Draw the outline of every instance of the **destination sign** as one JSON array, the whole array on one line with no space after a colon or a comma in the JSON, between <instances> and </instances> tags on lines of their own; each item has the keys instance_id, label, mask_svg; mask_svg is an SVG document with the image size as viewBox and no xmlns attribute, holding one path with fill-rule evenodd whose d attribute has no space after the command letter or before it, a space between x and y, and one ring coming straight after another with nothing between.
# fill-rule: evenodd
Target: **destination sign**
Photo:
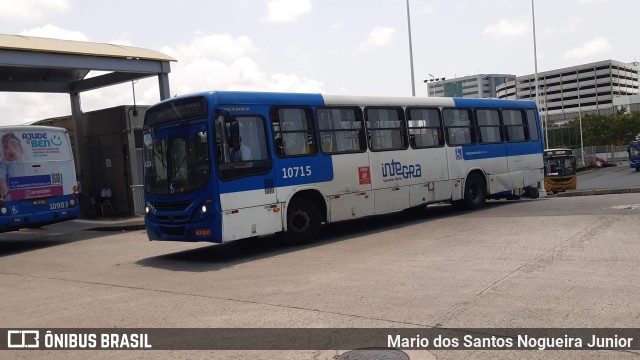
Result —
<instances>
[{"instance_id":1,"label":"destination sign","mask_svg":"<svg viewBox=\"0 0 640 360\"><path fill-rule=\"evenodd\" d=\"M150 127L160 124L188 120L192 119L203 118L207 116L207 103L204 97L195 97L193 98L179 99L164 103L158 105L149 109L146 113L145 120L145 126Z\"/></svg>"}]
</instances>

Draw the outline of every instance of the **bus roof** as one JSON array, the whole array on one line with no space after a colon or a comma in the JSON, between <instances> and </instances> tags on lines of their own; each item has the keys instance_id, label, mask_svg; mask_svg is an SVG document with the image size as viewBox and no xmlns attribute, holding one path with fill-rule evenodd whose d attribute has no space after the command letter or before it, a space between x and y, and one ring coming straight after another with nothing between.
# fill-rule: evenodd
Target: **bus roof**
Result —
<instances>
[{"instance_id":1,"label":"bus roof","mask_svg":"<svg viewBox=\"0 0 640 360\"><path fill-rule=\"evenodd\" d=\"M217 98L218 102L224 104L238 104L301 105L319 106L328 105L349 105L382 106L388 105L399 106L452 106L478 108L493 108L504 107L524 109L537 109L535 102L526 100L479 99L435 97L428 98L418 97L394 97L372 96L334 95L328 95L317 93L289 93L267 92L221 91L209 91L182 95L168 100L197 96L212 97Z\"/></svg>"},{"instance_id":2,"label":"bus roof","mask_svg":"<svg viewBox=\"0 0 640 360\"><path fill-rule=\"evenodd\" d=\"M67 132L66 128L59 127L39 125L4 125L0 127L0 132L17 131L56 131Z\"/></svg>"}]
</instances>

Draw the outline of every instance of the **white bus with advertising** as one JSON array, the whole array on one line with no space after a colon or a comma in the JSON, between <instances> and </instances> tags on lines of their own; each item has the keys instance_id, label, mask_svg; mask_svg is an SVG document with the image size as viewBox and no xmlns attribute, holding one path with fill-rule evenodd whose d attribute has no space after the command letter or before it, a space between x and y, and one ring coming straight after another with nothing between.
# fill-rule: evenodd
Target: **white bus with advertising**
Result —
<instances>
[{"instance_id":1,"label":"white bus with advertising","mask_svg":"<svg viewBox=\"0 0 640 360\"><path fill-rule=\"evenodd\" d=\"M0 232L15 230L26 227L35 227L76 218L79 214L77 181L73 156L68 133L62 128L43 126L1 126L0 131L1 148L0 153Z\"/></svg>"}]
</instances>

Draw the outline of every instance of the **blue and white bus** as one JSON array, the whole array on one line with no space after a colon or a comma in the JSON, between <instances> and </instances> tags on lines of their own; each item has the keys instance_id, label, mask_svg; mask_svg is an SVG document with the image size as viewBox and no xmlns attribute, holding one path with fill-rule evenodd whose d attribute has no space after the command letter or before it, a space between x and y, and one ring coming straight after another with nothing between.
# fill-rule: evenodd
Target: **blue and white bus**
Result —
<instances>
[{"instance_id":1,"label":"blue and white bus","mask_svg":"<svg viewBox=\"0 0 640 360\"><path fill-rule=\"evenodd\" d=\"M539 119L535 103L528 101L486 99L361 97L308 94L213 91L172 98L151 107L145 115L145 222L149 240L206 241L218 243L282 232L291 243L304 243L313 240L322 224L390 213L434 203L449 202L473 209L483 206L487 198L521 195L526 188L543 180L543 146Z\"/></svg>"},{"instance_id":2,"label":"blue and white bus","mask_svg":"<svg viewBox=\"0 0 640 360\"><path fill-rule=\"evenodd\" d=\"M43 126L2 126L0 130L0 139L2 147L0 154L0 232L15 230L26 227L34 227L72 219L79 216L79 205L77 199L77 181L72 151L67 131L62 128Z\"/></svg>"}]
</instances>

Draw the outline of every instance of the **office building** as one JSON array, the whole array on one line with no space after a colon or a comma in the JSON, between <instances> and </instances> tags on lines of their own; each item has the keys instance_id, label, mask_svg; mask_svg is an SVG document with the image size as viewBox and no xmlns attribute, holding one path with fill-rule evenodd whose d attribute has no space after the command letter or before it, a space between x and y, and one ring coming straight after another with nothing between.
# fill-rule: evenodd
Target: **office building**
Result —
<instances>
[{"instance_id":1,"label":"office building","mask_svg":"<svg viewBox=\"0 0 640 360\"><path fill-rule=\"evenodd\" d=\"M496 87L505 83L516 79L516 75L500 74L480 74L476 75L468 76L448 80L444 79L432 78L424 81L427 85L428 97L454 97L477 98L493 98L497 97L496 91Z\"/></svg>"},{"instance_id":2,"label":"office building","mask_svg":"<svg viewBox=\"0 0 640 360\"><path fill-rule=\"evenodd\" d=\"M548 71L538 73L538 105L541 115L547 117L549 122L561 125L579 116L590 113L611 114L618 108L619 98L639 93L639 63L627 63L611 60L601 61ZM519 76L514 80L498 85L497 89L497 96L502 99L524 99L536 101L535 73L530 75Z\"/></svg>"}]
</instances>

